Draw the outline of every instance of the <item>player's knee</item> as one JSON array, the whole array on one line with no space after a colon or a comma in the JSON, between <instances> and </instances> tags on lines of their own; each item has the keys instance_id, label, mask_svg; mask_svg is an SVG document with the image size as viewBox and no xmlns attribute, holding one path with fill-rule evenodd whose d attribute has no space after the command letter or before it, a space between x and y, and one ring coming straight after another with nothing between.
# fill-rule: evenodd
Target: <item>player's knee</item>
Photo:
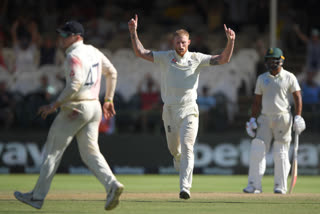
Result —
<instances>
[{"instance_id":1,"label":"player's knee","mask_svg":"<svg viewBox=\"0 0 320 214\"><path fill-rule=\"evenodd\" d=\"M180 154L179 150L176 148L172 146L168 146L169 151L172 156L175 157Z\"/></svg>"},{"instance_id":2,"label":"player's knee","mask_svg":"<svg viewBox=\"0 0 320 214\"><path fill-rule=\"evenodd\" d=\"M275 141L274 143L273 156L275 161L280 160L288 160L289 156L288 155L289 144L285 142L281 142Z\"/></svg>"},{"instance_id":3,"label":"player's knee","mask_svg":"<svg viewBox=\"0 0 320 214\"><path fill-rule=\"evenodd\" d=\"M264 141L263 141L259 139L256 138L252 140L251 145L251 149L250 154L251 152L251 157L254 159L258 159L262 158L265 154L265 145Z\"/></svg>"}]
</instances>

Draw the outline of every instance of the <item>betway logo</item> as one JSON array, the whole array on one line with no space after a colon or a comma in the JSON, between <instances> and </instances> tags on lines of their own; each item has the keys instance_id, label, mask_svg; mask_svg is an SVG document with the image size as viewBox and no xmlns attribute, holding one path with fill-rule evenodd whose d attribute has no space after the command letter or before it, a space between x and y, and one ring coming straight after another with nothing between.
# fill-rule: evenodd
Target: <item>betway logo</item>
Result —
<instances>
[{"instance_id":1,"label":"betway logo","mask_svg":"<svg viewBox=\"0 0 320 214\"><path fill-rule=\"evenodd\" d=\"M242 139L239 145L224 142L217 144L213 149L208 143L202 142L197 142L194 149L195 157L195 167L206 167L212 164L214 164L219 167L234 167L240 165L247 167L249 166L250 156L250 148L251 144L249 139ZM303 142L299 146L298 159L299 167L311 167L313 168L319 166L320 145L317 146L313 144ZM267 166L273 166L273 158L272 149L267 153L266 158ZM291 147L289 152L290 160L291 161L293 150L293 146L291 143Z\"/></svg>"},{"instance_id":2,"label":"betway logo","mask_svg":"<svg viewBox=\"0 0 320 214\"><path fill-rule=\"evenodd\" d=\"M197 142L194 149L195 157L195 167L201 168L213 165L223 168L231 168L239 166L249 167L250 147L251 144L249 139L242 139L239 144L234 144L226 142L222 142L218 144L210 145L204 142ZM44 152L44 148L40 149L36 143L25 143L15 142L1 143L0 141L0 167L22 166L27 167L27 171L32 172L32 170L38 170L42 162ZM319 161L320 151L320 145L310 143L302 142L299 147L298 158L299 168L316 168L320 165ZM266 155L267 166L273 166L273 157L272 150ZM289 153L291 159L293 147L292 144Z\"/></svg>"},{"instance_id":3,"label":"betway logo","mask_svg":"<svg viewBox=\"0 0 320 214\"><path fill-rule=\"evenodd\" d=\"M0 143L0 158L1 158L0 162L1 162L6 166L14 166L19 165L24 166L28 165L28 156L30 156L33 163L33 167L38 167L42 164L43 151L43 148L41 152L36 143L27 143L11 142L6 144Z\"/></svg>"}]
</instances>

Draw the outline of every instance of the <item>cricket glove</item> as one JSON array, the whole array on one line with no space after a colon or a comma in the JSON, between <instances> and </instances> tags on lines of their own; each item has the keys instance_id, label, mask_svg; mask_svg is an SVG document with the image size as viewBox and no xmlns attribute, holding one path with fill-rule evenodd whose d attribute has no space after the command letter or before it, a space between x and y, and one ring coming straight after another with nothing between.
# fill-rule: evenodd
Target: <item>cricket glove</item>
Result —
<instances>
[{"instance_id":1,"label":"cricket glove","mask_svg":"<svg viewBox=\"0 0 320 214\"><path fill-rule=\"evenodd\" d=\"M294 119L293 128L293 129L297 134L301 134L306 128L306 125L304 120L300 115L296 115Z\"/></svg>"},{"instance_id":2,"label":"cricket glove","mask_svg":"<svg viewBox=\"0 0 320 214\"><path fill-rule=\"evenodd\" d=\"M251 137L255 137L255 129L257 129L257 127L258 127L256 122L256 118L252 117L251 117L249 121L250 122L246 122L246 128L247 134Z\"/></svg>"}]
</instances>

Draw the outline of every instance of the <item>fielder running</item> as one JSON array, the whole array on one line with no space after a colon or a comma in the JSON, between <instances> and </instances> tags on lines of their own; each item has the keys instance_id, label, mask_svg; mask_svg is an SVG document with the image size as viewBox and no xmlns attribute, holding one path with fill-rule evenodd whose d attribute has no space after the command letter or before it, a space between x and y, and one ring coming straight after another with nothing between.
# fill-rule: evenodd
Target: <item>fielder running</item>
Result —
<instances>
[{"instance_id":1,"label":"fielder running","mask_svg":"<svg viewBox=\"0 0 320 214\"><path fill-rule=\"evenodd\" d=\"M58 98L57 101L50 105L40 107L39 112L44 119L50 114L54 112L60 107L61 110L55 119L50 129L45 146L45 153L38 180L33 190L27 193L22 193L17 191L13 194L17 199L35 208L40 209L49 190L54 175L58 167L65 150L72 140L75 135L76 137L80 154L83 161L103 185L107 193L105 209L110 210L116 207L119 202L119 197L123 190L124 186L116 179L103 156L100 152L98 144L98 129L102 116L101 105L98 98L100 87L101 75L105 76L107 86L103 108L104 115L107 119L115 115L114 106L112 102L115 90L117 79L117 71L107 58L98 50L92 46L83 44L83 38L84 30L82 25L75 21L66 22L63 27L57 30L62 40L62 46L66 51L65 73L66 79L66 86Z\"/></svg>"},{"instance_id":2,"label":"fielder running","mask_svg":"<svg viewBox=\"0 0 320 214\"><path fill-rule=\"evenodd\" d=\"M250 162L249 167L248 186L242 190L246 193L262 193L261 181L266 169L266 153L270 150L271 141L274 140L273 145L274 171L274 193L282 194L286 194L287 190L287 179L290 169L290 165L288 152L290 147L291 138L292 118L290 109L289 96L293 95L295 106L295 115L293 123L293 130L299 134L305 129L305 120L301 117L302 109L302 102L299 83L294 75L282 67L285 58L284 57L281 49L277 48L269 48L265 56L265 63L267 71L258 77L255 90L255 95L252 107L252 115L249 122L247 122L246 127L248 135L254 138L251 143ZM260 116L258 116L261 110ZM255 134L255 129L257 129Z\"/></svg>"},{"instance_id":3,"label":"fielder running","mask_svg":"<svg viewBox=\"0 0 320 214\"><path fill-rule=\"evenodd\" d=\"M225 31L228 41L225 49L221 54L212 56L194 52L189 52L188 48L190 44L189 34L185 29L177 30L174 34L174 50L164 51L151 51L144 48L139 39L137 34L138 16L135 14L135 18L130 20L128 23L131 39L134 51L137 56L149 61L160 64L162 72L161 87L161 96L164 103L162 119L163 119L169 151L173 157L175 169L180 172L180 192L179 197L182 199L189 199L193 173L194 163L194 154L193 150L198 130L199 114L198 107L196 103L198 82L200 70L199 68L204 66L224 64L229 62L234 48L235 34L233 30L224 26Z\"/></svg>"}]
</instances>

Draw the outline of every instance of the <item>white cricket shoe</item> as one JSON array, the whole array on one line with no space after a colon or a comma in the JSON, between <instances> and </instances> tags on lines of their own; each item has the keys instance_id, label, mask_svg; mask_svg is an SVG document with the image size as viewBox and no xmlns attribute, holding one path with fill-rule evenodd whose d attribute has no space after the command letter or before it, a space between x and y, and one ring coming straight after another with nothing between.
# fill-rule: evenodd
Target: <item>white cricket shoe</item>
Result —
<instances>
[{"instance_id":1,"label":"white cricket shoe","mask_svg":"<svg viewBox=\"0 0 320 214\"><path fill-rule=\"evenodd\" d=\"M119 198L122 193L124 189L124 185L117 181L113 182L109 191L107 194L106 202L105 206L105 210L111 210L115 208L116 208L119 203Z\"/></svg>"},{"instance_id":2,"label":"white cricket shoe","mask_svg":"<svg viewBox=\"0 0 320 214\"><path fill-rule=\"evenodd\" d=\"M181 154L179 154L173 158L173 164L176 171L179 172L180 170L180 166Z\"/></svg>"},{"instance_id":3,"label":"white cricket shoe","mask_svg":"<svg viewBox=\"0 0 320 214\"><path fill-rule=\"evenodd\" d=\"M286 192L281 190L281 189L276 188L275 190L274 188L274 193L277 194L286 194Z\"/></svg>"},{"instance_id":4,"label":"white cricket shoe","mask_svg":"<svg viewBox=\"0 0 320 214\"><path fill-rule=\"evenodd\" d=\"M33 193L31 192L26 193L22 193L18 191L15 191L14 194L15 198L18 200L31 206L38 209L42 209L41 208L43 204L44 200L39 200L33 199Z\"/></svg>"},{"instance_id":5,"label":"white cricket shoe","mask_svg":"<svg viewBox=\"0 0 320 214\"><path fill-rule=\"evenodd\" d=\"M242 192L247 193L258 194L262 193L262 190L261 189L257 189L252 186L248 186L242 190L244 191Z\"/></svg>"}]
</instances>

